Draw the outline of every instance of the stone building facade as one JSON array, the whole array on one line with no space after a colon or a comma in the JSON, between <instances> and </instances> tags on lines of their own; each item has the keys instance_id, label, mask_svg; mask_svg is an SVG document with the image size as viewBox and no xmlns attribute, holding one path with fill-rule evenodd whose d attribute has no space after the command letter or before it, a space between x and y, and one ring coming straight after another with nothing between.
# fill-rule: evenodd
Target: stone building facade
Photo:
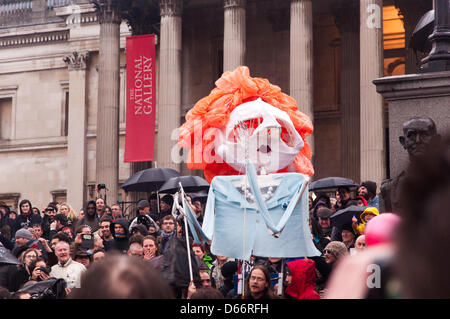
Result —
<instances>
[{"instance_id":1,"label":"stone building facade","mask_svg":"<svg viewBox=\"0 0 450 319\"><path fill-rule=\"evenodd\" d=\"M247 64L252 76L265 77L296 99L300 110L311 116L316 130L310 140L314 150L315 178L330 176L347 176L358 182L369 179L379 183L388 175L386 124L388 106L376 92L372 80L381 76L415 73L417 66L415 54L405 48L417 20L432 7L432 0L405 1L400 0L159 0L160 20L154 23L158 32L157 51L157 139L155 149L157 167L174 167L184 174L191 174L184 165L173 164L170 157L174 143L172 131L182 123L184 115L199 99L209 94L216 80L223 72ZM118 163L111 169L117 172L117 194L106 193L109 205L115 200L128 201L134 197L120 190L120 185L137 170L156 165L151 163L130 164L123 161L125 134L125 39L133 33L126 21L120 23L119 107L118 141L114 149L97 147L97 135L116 124L108 122L98 131L99 89L107 80L99 80L100 51L101 41L99 16L90 1L76 0L0 0L0 199L15 207L20 199L27 198L40 209L52 200L69 201L78 212L86 200L96 196L95 186L100 183L98 158L118 156ZM111 143L101 142L102 147Z\"/></svg>"}]
</instances>

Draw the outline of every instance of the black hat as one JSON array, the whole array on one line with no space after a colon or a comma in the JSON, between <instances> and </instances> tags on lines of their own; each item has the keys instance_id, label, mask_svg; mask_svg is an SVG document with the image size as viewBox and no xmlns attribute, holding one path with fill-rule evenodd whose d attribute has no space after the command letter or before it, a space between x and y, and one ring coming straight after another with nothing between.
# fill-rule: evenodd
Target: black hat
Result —
<instances>
[{"instance_id":1,"label":"black hat","mask_svg":"<svg viewBox=\"0 0 450 319\"><path fill-rule=\"evenodd\" d=\"M347 223L345 224L341 227L341 231L346 230L352 232L355 236L356 238L356 235L351 223Z\"/></svg>"},{"instance_id":2,"label":"black hat","mask_svg":"<svg viewBox=\"0 0 450 319\"><path fill-rule=\"evenodd\" d=\"M233 261L228 261L222 266L221 271L223 277L226 278L232 278L232 277L238 269L238 265L237 262Z\"/></svg>"},{"instance_id":3,"label":"black hat","mask_svg":"<svg viewBox=\"0 0 450 319\"><path fill-rule=\"evenodd\" d=\"M91 258L91 254L87 251L83 249L77 249L74 255L74 259L76 259L78 257L87 257Z\"/></svg>"},{"instance_id":4,"label":"black hat","mask_svg":"<svg viewBox=\"0 0 450 319\"><path fill-rule=\"evenodd\" d=\"M322 208L317 211L317 216L323 219L325 219L329 218L333 215L333 211L331 209L327 208Z\"/></svg>"}]
</instances>

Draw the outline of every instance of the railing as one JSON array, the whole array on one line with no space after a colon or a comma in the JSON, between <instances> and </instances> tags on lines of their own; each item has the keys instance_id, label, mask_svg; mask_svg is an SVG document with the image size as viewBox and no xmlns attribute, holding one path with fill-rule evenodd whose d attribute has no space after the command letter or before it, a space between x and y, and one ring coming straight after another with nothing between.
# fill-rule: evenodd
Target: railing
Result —
<instances>
[{"instance_id":1,"label":"railing","mask_svg":"<svg viewBox=\"0 0 450 319\"><path fill-rule=\"evenodd\" d=\"M33 1L29 0L27 1L20 1L8 3L0 4L0 13L4 14L5 13L13 13L19 11L23 11L32 10L32 5Z\"/></svg>"},{"instance_id":2,"label":"railing","mask_svg":"<svg viewBox=\"0 0 450 319\"><path fill-rule=\"evenodd\" d=\"M24 25L36 22L34 21L42 21L42 19L49 19L54 20L55 14L53 10L55 8L67 6L81 1L75 0L5 0L0 3L0 28Z\"/></svg>"},{"instance_id":3,"label":"railing","mask_svg":"<svg viewBox=\"0 0 450 319\"><path fill-rule=\"evenodd\" d=\"M26 21L31 17L33 5L33 1L29 0L27 1L24 0L20 1L13 2L0 4L0 26L12 25L17 24L21 21Z\"/></svg>"},{"instance_id":4,"label":"railing","mask_svg":"<svg viewBox=\"0 0 450 319\"><path fill-rule=\"evenodd\" d=\"M56 7L60 7L69 5L73 3L75 1L71 0L47 0L47 8L52 9Z\"/></svg>"}]
</instances>

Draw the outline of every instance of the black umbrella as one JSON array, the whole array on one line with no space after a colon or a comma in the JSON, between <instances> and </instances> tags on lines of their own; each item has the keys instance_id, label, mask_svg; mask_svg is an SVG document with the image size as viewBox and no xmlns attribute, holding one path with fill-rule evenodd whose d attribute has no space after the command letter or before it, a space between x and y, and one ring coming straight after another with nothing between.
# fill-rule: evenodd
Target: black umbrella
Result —
<instances>
[{"instance_id":1,"label":"black umbrella","mask_svg":"<svg viewBox=\"0 0 450 319\"><path fill-rule=\"evenodd\" d=\"M122 185L122 189L126 191L145 192L149 192L156 191L167 181L171 178L174 177L180 176L180 173L175 170L168 168L150 168L138 172L133 175Z\"/></svg>"},{"instance_id":2,"label":"black umbrella","mask_svg":"<svg viewBox=\"0 0 450 319\"><path fill-rule=\"evenodd\" d=\"M361 221L360 216L363 211L368 207L366 206L358 206L352 205L344 209L339 210L334 214L330 217L331 226L339 228L346 224L351 224L353 216L357 218L360 223Z\"/></svg>"},{"instance_id":3,"label":"black umbrella","mask_svg":"<svg viewBox=\"0 0 450 319\"><path fill-rule=\"evenodd\" d=\"M160 193L169 193L173 194L177 192L179 188L179 183L181 183L185 192L197 192L201 191L208 190L210 186L206 180L198 176L181 176L177 177L174 177L168 180L159 190Z\"/></svg>"},{"instance_id":4,"label":"black umbrella","mask_svg":"<svg viewBox=\"0 0 450 319\"><path fill-rule=\"evenodd\" d=\"M22 264L9 250L3 247L0 247L0 264L7 264L18 265Z\"/></svg>"},{"instance_id":5,"label":"black umbrella","mask_svg":"<svg viewBox=\"0 0 450 319\"><path fill-rule=\"evenodd\" d=\"M423 52L428 52L431 48L431 43L428 39L434 29L435 14L435 10L429 10L426 14L422 16L417 25L411 36L409 44L409 48L410 48Z\"/></svg>"},{"instance_id":6,"label":"black umbrella","mask_svg":"<svg viewBox=\"0 0 450 319\"><path fill-rule=\"evenodd\" d=\"M326 178L320 179L311 183L309 189L310 191L314 191L323 189L338 188L343 186L350 187L355 187L359 185L352 180L347 178L337 177L328 177Z\"/></svg>"}]
</instances>

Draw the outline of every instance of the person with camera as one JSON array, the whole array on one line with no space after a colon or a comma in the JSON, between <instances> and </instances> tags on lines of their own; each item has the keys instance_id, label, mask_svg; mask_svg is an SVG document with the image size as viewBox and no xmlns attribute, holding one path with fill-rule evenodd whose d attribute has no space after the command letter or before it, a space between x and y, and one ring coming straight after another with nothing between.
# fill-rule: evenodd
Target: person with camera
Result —
<instances>
[{"instance_id":1,"label":"person with camera","mask_svg":"<svg viewBox=\"0 0 450 319\"><path fill-rule=\"evenodd\" d=\"M137 207L137 217L133 219L129 227L129 233L137 224L142 224L146 227L147 231L148 231L150 227L154 227L157 234L158 232L159 234L160 228L155 221L151 218L149 214L150 212L150 203L146 200L142 200L138 202Z\"/></svg>"},{"instance_id":2,"label":"person with camera","mask_svg":"<svg viewBox=\"0 0 450 319\"><path fill-rule=\"evenodd\" d=\"M57 209L56 207L52 205L48 205L43 211L44 211L44 216L41 224L42 226L43 233L42 237L46 239L50 240L50 237L51 225L54 221L54 219L57 213Z\"/></svg>"},{"instance_id":3,"label":"person with camera","mask_svg":"<svg viewBox=\"0 0 450 319\"><path fill-rule=\"evenodd\" d=\"M48 265L47 264L44 258L40 257L38 257L38 258L32 261L29 267L29 268L31 272L30 280L36 281L37 282L44 281L52 277L50 277L51 268L46 266Z\"/></svg>"},{"instance_id":4,"label":"person with camera","mask_svg":"<svg viewBox=\"0 0 450 319\"><path fill-rule=\"evenodd\" d=\"M64 214L60 213L56 215L55 214L53 222L50 225L49 241L50 240L51 240L55 234L63 230L67 225L67 218Z\"/></svg>"}]
</instances>

